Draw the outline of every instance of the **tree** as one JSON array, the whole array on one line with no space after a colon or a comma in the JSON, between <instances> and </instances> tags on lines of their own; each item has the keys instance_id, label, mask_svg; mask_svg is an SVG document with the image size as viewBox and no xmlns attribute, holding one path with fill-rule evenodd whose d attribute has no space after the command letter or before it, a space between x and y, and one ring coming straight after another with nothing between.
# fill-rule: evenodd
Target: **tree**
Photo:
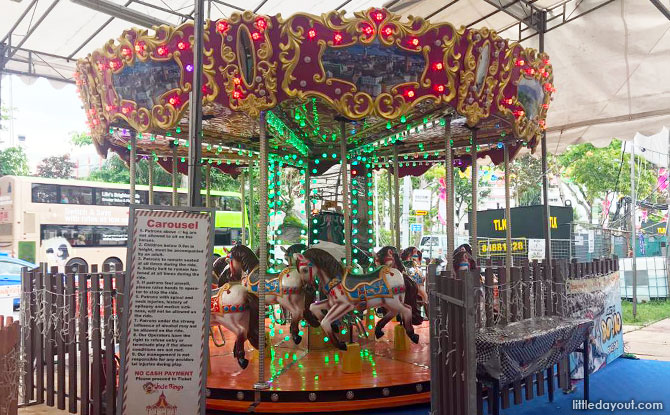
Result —
<instances>
[{"instance_id":1,"label":"tree","mask_svg":"<svg viewBox=\"0 0 670 415\"><path fill-rule=\"evenodd\" d=\"M592 222L593 208L596 200L603 199L611 192L617 192L626 195L630 194L630 154L622 154L622 142L615 139L605 148L597 148L588 143L571 146L565 153L557 158L564 171L565 176L571 184L570 189L576 188L578 202L587 210L589 217L589 222ZM652 202L657 202L657 195L655 191L657 174L652 165L640 157L636 157L635 163L636 187L639 200L645 199Z\"/></svg>"},{"instance_id":2,"label":"tree","mask_svg":"<svg viewBox=\"0 0 670 415\"><path fill-rule=\"evenodd\" d=\"M92 145L93 143L91 135L87 132L83 132L71 131L70 134L72 144L78 147L84 147L88 145Z\"/></svg>"},{"instance_id":3,"label":"tree","mask_svg":"<svg viewBox=\"0 0 670 415\"><path fill-rule=\"evenodd\" d=\"M4 150L0 150L0 176L9 175L13 175L24 176L29 174L29 171L27 157L22 147L10 147Z\"/></svg>"},{"instance_id":4,"label":"tree","mask_svg":"<svg viewBox=\"0 0 670 415\"><path fill-rule=\"evenodd\" d=\"M37 176L48 178L71 178L73 169L77 166L70 159L68 154L61 156L52 156L43 159L37 167Z\"/></svg>"},{"instance_id":5,"label":"tree","mask_svg":"<svg viewBox=\"0 0 670 415\"><path fill-rule=\"evenodd\" d=\"M541 185L542 181L542 171L541 160L527 153L513 160L509 167L510 173L510 180L512 189L517 206L528 206L541 204L542 189Z\"/></svg>"},{"instance_id":6,"label":"tree","mask_svg":"<svg viewBox=\"0 0 670 415\"><path fill-rule=\"evenodd\" d=\"M113 183L130 183L130 178L129 167L118 155L114 154L107 158L101 167L93 170L87 179L94 181L99 181ZM154 185L159 186L172 186L172 176L161 167L154 164ZM141 159L136 165L136 183L148 185L148 174L149 165L148 160ZM181 183L181 174L178 178L177 183Z\"/></svg>"}]
</instances>

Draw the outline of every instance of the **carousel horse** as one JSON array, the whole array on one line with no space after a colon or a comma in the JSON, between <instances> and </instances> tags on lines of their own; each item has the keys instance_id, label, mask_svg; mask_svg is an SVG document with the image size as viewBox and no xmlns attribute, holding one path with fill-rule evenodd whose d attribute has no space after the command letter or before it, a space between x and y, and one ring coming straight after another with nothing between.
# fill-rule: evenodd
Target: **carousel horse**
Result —
<instances>
[{"instance_id":1,"label":"carousel horse","mask_svg":"<svg viewBox=\"0 0 670 415\"><path fill-rule=\"evenodd\" d=\"M235 343L233 349L233 355L237 360L239 365L243 370L247 367L248 361L245 357L244 343L247 339L254 348L258 348L258 319L258 298L255 294L250 292L238 281L228 281L222 279L223 284L212 293L210 311L211 315L210 326L221 325L235 335Z\"/></svg>"},{"instance_id":2,"label":"carousel horse","mask_svg":"<svg viewBox=\"0 0 670 415\"><path fill-rule=\"evenodd\" d=\"M417 285L418 289L418 294L425 307L428 303L428 296L425 287L425 277L421 271L420 265L422 260L422 253L417 247L408 247L402 251L401 258L409 276Z\"/></svg>"},{"instance_id":3,"label":"carousel horse","mask_svg":"<svg viewBox=\"0 0 670 415\"><path fill-rule=\"evenodd\" d=\"M294 266L294 254L301 253L305 251L308 247L306 245L298 243L292 245L287 248L281 247L281 249L284 253L287 264L289 267Z\"/></svg>"},{"instance_id":4,"label":"carousel horse","mask_svg":"<svg viewBox=\"0 0 670 415\"><path fill-rule=\"evenodd\" d=\"M296 254L297 268L301 274L307 274L312 282L318 276L320 289L326 294L327 299L310 305L310 311L317 316L325 315L321 320L320 325L327 337L332 341L334 345L342 350L346 350L346 344L340 341L333 332L332 324L353 310L362 311L369 308L385 307L388 311L389 320L398 314L402 316L403 325L408 336L414 343L418 343L419 337L414 331L412 324L412 308L404 302L405 298L405 283L402 272L387 266L383 266L368 274L351 274L343 267L341 263L325 251L317 248L310 248L302 254Z\"/></svg>"},{"instance_id":5,"label":"carousel horse","mask_svg":"<svg viewBox=\"0 0 670 415\"><path fill-rule=\"evenodd\" d=\"M295 344L299 344L302 338L299 325L300 321L303 317L309 322L314 323L315 318L308 311L309 304L313 301L315 293L309 281L304 278L302 274L292 271L294 267L288 267L277 274L268 274L266 279L264 292L266 305L277 305L290 312L292 317L290 327L291 336ZM231 249L229 256L229 265L232 278L242 281L249 291L257 294L260 280L258 270L259 260L251 249L243 245L237 245ZM298 252L299 248L288 248L294 252Z\"/></svg>"},{"instance_id":6,"label":"carousel horse","mask_svg":"<svg viewBox=\"0 0 670 415\"><path fill-rule=\"evenodd\" d=\"M213 259L212 270L212 289L222 286L225 282L230 280L230 268L226 257L215 256ZM215 284L218 287L214 287Z\"/></svg>"},{"instance_id":7,"label":"carousel horse","mask_svg":"<svg viewBox=\"0 0 670 415\"><path fill-rule=\"evenodd\" d=\"M377 266L387 266L396 269L402 273L405 287L405 295L404 302L412 309L412 317L411 322L414 326L422 323L423 319L417 299L419 289L417 283L409 276L405 267L395 247L391 246L384 246L376 253L374 261ZM378 339L384 335L383 329L388 322L392 320L393 316L388 314L385 309L381 308L379 311L382 316L375 326L375 335Z\"/></svg>"},{"instance_id":8,"label":"carousel horse","mask_svg":"<svg viewBox=\"0 0 670 415\"><path fill-rule=\"evenodd\" d=\"M454 250L453 256L452 265L454 272L457 272L461 270L475 270L477 266L472 254L472 249L470 245L466 243L461 245Z\"/></svg>"}]
</instances>

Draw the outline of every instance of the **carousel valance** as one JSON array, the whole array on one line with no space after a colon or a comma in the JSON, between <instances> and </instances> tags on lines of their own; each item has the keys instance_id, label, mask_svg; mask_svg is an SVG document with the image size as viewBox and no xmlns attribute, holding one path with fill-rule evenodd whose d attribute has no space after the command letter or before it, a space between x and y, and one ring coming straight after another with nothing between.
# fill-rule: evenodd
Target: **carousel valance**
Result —
<instances>
[{"instance_id":1,"label":"carousel valance","mask_svg":"<svg viewBox=\"0 0 670 415\"><path fill-rule=\"evenodd\" d=\"M448 23L431 23L419 17L405 21L384 9L373 8L349 18L339 11L317 16L299 13L285 20L280 15L269 17L246 12L205 24L203 80L203 158L250 161L258 147L258 114L266 110L270 143L275 154L308 160L330 149L345 133L351 155L374 151L378 163L391 154L394 145L399 153L424 160L441 159L439 152L444 148L444 117L450 114L453 145L462 164L469 164L467 148L473 128L477 128L481 153L500 161L501 143L509 143L517 149L524 145L534 148L545 126L545 118L554 87L552 69L547 56L503 39L489 29L457 29ZM187 23L177 27L158 26L153 34L141 29L126 30L117 41L112 41L78 62L77 82L96 144L102 153L126 147L128 130L138 131L138 155L173 156L172 147L179 147L178 157L186 155L188 121L186 117L193 77L193 23ZM348 120L342 129L341 119Z\"/></svg>"}]
</instances>

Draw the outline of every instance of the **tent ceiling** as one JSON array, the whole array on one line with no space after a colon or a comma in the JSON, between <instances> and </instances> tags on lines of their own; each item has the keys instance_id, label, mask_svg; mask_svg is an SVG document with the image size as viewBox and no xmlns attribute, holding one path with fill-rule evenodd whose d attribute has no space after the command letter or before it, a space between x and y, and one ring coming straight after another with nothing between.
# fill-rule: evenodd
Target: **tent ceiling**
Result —
<instances>
[{"instance_id":1,"label":"tent ceiling","mask_svg":"<svg viewBox=\"0 0 670 415\"><path fill-rule=\"evenodd\" d=\"M646 134L656 133L665 125L670 125L670 79L661 73L670 55L670 22L652 1L626 2L622 0L444 0L438 2L427 0L326 0L317 2L285 0L254 0L254 5L237 0L206 0L207 15L214 20L234 12L248 8L269 16L280 12L285 17L299 11L319 14L336 8L349 12L384 6L399 14L428 17L433 21L448 21L457 26L495 28L505 38L520 40L529 47L538 47L537 11L546 10L548 18L545 50L551 55L557 89L548 118L548 140L550 152L562 151L569 144L587 141L599 145L606 144L614 137L629 138L639 131ZM66 0L4 0L0 17L0 48L5 47L4 57L13 55L5 64L3 72L46 77L53 80L71 81L76 59L83 57L109 40L116 38L133 24ZM191 17L193 10L193 0L108 0L175 25ZM20 50L8 48L20 46Z\"/></svg>"}]
</instances>

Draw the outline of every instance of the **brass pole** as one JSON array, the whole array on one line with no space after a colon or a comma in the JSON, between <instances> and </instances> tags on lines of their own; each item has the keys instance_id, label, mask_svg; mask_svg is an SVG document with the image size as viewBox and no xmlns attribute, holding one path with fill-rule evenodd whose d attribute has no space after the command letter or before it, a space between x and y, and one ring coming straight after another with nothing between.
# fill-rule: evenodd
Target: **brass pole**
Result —
<instances>
[{"instance_id":1,"label":"brass pole","mask_svg":"<svg viewBox=\"0 0 670 415\"><path fill-rule=\"evenodd\" d=\"M349 191L348 169L347 156L347 141L345 127L345 120L340 120L340 124L341 136L340 141L341 173L341 177L343 196L342 195L343 205L344 225L345 233L344 238L346 254L346 266L352 266L352 260L351 221Z\"/></svg>"},{"instance_id":2,"label":"brass pole","mask_svg":"<svg viewBox=\"0 0 670 415\"><path fill-rule=\"evenodd\" d=\"M390 230L391 244L395 241L394 217L393 212L393 203L394 195L391 176L391 169L387 166L386 172L388 191L389 215L390 226Z\"/></svg>"},{"instance_id":3,"label":"brass pole","mask_svg":"<svg viewBox=\"0 0 670 415\"><path fill-rule=\"evenodd\" d=\"M246 245L246 214L247 214L245 193L246 184L245 177L245 173L243 170L240 175L241 211L242 211L241 228L241 234L240 241L242 245Z\"/></svg>"},{"instance_id":4,"label":"brass pole","mask_svg":"<svg viewBox=\"0 0 670 415\"><path fill-rule=\"evenodd\" d=\"M149 184L148 201L149 205L153 205L154 203L154 157L155 156L151 155L148 162L148 178Z\"/></svg>"},{"instance_id":5,"label":"brass pole","mask_svg":"<svg viewBox=\"0 0 670 415\"><path fill-rule=\"evenodd\" d=\"M454 202L452 197L450 197L451 192L454 182L453 159L453 155L451 127L451 115L448 115L445 119L445 185L448 193L445 195L446 203L446 214L447 240L447 270L451 271L454 268L452 263L453 259L452 255L455 248L454 237L455 230L454 223Z\"/></svg>"},{"instance_id":6,"label":"brass pole","mask_svg":"<svg viewBox=\"0 0 670 415\"><path fill-rule=\"evenodd\" d=\"M400 229L400 206L399 183L399 169L398 150L397 145L393 145L394 169L394 193L395 191L394 216L395 240L395 245L397 249L400 249L400 238L401 234Z\"/></svg>"},{"instance_id":7,"label":"brass pole","mask_svg":"<svg viewBox=\"0 0 670 415\"><path fill-rule=\"evenodd\" d=\"M258 295L259 318L258 325L259 334L258 347L259 359L258 366L258 381L253 387L257 390L263 390L268 388L269 384L265 379L265 283L268 264L267 239L268 217L268 144L266 134L265 112L261 112L259 119L260 140L259 157L259 193L261 196L259 199L259 226L260 230L259 235L259 243L260 251L259 266L258 270L259 274ZM258 394L256 398L261 398Z\"/></svg>"},{"instance_id":8,"label":"brass pole","mask_svg":"<svg viewBox=\"0 0 670 415\"><path fill-rule=\"evenodd\" d=\"M511 276L511 268L513 265L511 231L512 222L511 221L510 198L510 180L509 157L509 148L508 143L504 143L504 164L505 178L504 182L505 192L505 213L506 245L506 258L505 263L507 276Z\"/></svg>"},{"instance_id":9,"label":"brass pole","mask_svg":"<svg viewBox=\"0 0 670 415\"><path fill-rule=\"evenodd\" d=\"M472 161L471 165L472 195L472 204L470 221L471 237L471 245L473 257L476 261L478 256L477 233L477 217L476 219L478 200L477 201L478 189L478 180L477 137L477 129L472 128L471 156Z\"/></svg>"},{"instance_id":10,"label":"brass pole","mask_svg":"<svg viewBox=\"0 0 670 415\"><path fill-rule=\"evenodd\" d=\"M304 178L305 182L304 186L305 196L305 212L307 225L306 226L307 241L306 245L309 246L312 239L313 241L311 231L312 231L311 222L311 194L310 196L311 188L311 174L309 168L309 163L305 168L305 174Z\"/></svg>"},{"instance_id":11,"label":"brass pole","mask_svg":"<svg viewBox=\"0 0 670 415\"><path fill-rule=\"evenodd\" d=\"M172 162L173 160L172 169L172 205L177 207L178 203L177 182L177 146L173 146L172 151Z\"/></svg>"},{"instance_id":12,"label":"brass pole","mask_svg":"<svg viewBox=\"0 0 670 415\"><path fill-rule=\"evenodd\" d=\"M129 204L135 204L136 184L136 169L137 161L136 163L137 153L137 149L136 132L131 130L130 135L130 143L131 147L130 152L130 174L130 181L129 200Z\"/></svg>"}]
</instances>

